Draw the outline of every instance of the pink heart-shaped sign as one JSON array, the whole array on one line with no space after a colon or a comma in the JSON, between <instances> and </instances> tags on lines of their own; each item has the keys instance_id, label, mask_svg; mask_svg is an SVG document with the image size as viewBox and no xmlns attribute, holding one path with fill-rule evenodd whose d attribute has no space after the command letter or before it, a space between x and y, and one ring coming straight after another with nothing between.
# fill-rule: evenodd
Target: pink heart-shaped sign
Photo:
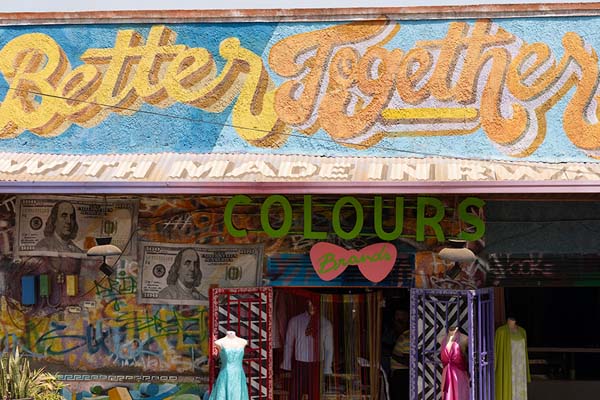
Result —
<instances>
[{"instance_id":1,"label":"pink heart-shaped sign","mask_svg":"<svg viewBox=\"0 0 600 400\"><path fill-rule=\"evenodd\" d=\"M396 261L397 253L396 247L392 244L388 243L377 243L363 248L359 253L361 260L366 260L358 264L359 269L366 278L371 281L377 283L383 280L392 270Z\"/></svg>"},{"instance_id":2,"label":"pink heart-shaped sign","mask_svg":"<svg viewBox=\"0 0 600 400\"><path fill-rule=\"evenodd\" d=\"M347 252L347 250L337 245L325 242L319 242L311 248L310 253L311 262L316 272L321 279L327 281L333 280L343 272L347 268L348 264L340 264L339 260L344 257Z\"/></svg>"},{"instance_id":3,"label":"pink heart-shaped sign","mask_svg":"<svg viewBox=\"0 0 600 400\"><path fill-rule=\"evenodd\" d=\"M397 255L397 251L394 245L387 243L379 243L368 246L359 251L355 250L347 250L334 244L323 242L319 242L311 248L310 255L312 265L318 275L322 280L329 281L334 279L338 276L350 265L357 265L364 277L375 283L382 281L390 272L394 266Z\"/></svg>"}]
</instances>

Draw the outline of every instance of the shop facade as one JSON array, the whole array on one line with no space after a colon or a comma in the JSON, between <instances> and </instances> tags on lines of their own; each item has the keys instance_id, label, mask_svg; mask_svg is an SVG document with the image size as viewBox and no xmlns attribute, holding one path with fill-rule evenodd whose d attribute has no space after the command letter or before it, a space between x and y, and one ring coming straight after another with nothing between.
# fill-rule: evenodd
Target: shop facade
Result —
<instances>
[{"instance_id":1,"label":"shop facade","mask_svg":"<svg viewBox=\"0 0 600 400\"><path fill-rule=\"evenodd\" d=\"M543 331L552 321L536 318L528 303L542 309L546 300L527 303L527 290L545 300L556 287L596 287L596 221L600 175L597 112L597 11L584 6L558 5L539 10L535 6L476 8L421 8L335 11L331 16L317 10L291 11L284 17L273 11L163 12L142 17L134 13L4 16L0 46L3 101L0 105L0 238L2 254L2 351L18 347L69 382L64 398L202 399L214 378L216 363L211 355L212 342L227 326L250 338L248 370L255 398L281 399L402 398L435 399L441 395L440 335L456 324L469 333L476 361L470 365L472 399L491 399L493 347L488 336L512 314L533 334L535 374L564 380L585 370L594 357L560 362L547 354L570 348L593 354L594 339L576 335L544 341ZM474 254L469 261L446 260L438 253L456 238ZM110 237L120 254L87 256L101 237ZM289 353L298 334L313 337L314 348ZM427 362L418 361L421 337L433 346ZM303 328L295 317L316 312L319 323ZM186 258L192 266L188 284L179 272Z\"/></svg>"}]
</instances>

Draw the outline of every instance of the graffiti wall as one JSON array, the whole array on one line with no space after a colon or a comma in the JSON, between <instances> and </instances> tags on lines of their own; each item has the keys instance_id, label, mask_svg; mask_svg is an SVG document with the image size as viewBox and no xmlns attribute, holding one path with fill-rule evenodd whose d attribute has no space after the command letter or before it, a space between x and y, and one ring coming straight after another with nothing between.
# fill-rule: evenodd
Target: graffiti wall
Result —
<instances>
[{"instance_id":1,"label":"graffiti wall","mask_svg":"<svg viewBox=\"0 0 600 400\"><path fill-rule=\"evenodd\" d=\"M453 21L404 21L384 20L347 23L272 23L133 25L79 25L2 27L0 43L1 143L5 151L55 153L257 152L261 153L376 156L446 156L493 159L525 158L538 161L593 161L600 153L600 126L596 117L598 110L598 18L563 17L550 19L532 18Z\"/></svg>"},{"instance_id":2,"label":"graffiti wall","mask_svg":"<svg viewBox=\"0 0 600 400\"><path fill-rule=\"evenodd\" d=\"M4 196L0 208L2 261L1 265L0 350L6 352L18 345L37 362L67 377L78 376L100 381L107 377L121 376L146 382L185 378L201 384L206 383L208 368L208 309L192 299L171 304L145 304L140 299L140 268L145 256L142 245L132 246L131 241L182 245L186 250L202 244L205 249L218 248L218 257L226 258L223 244L252 250L259 244L265 247L260 256L260 276L268 282L294 278L284 267L279 276L266 268L267 260L293 256L306 256L313 245L326 241L350 249L361 249L383 239L377 236L387 235L388 242L404 261L401 280L384 286L413 286L414 253L438 250L446 236L483 235L468 228L482 221L483 213L463 215L456 211L460 204L472 204L473 198L460 199L452 197L356 197L356 203L365 211L357 214L353 207L336 208L340 200L337 196L287 196L293 212L287 217L285 208L272 203L270 208L264 207L272 196L254 196L250 202L233 206L235 197L189 196L127 198L72 196L55 200L56 209L62 210L67 222L61 220L62 214L53 222L54 232L47 237L60 237L64 231L72 231L72 223L78 220L81 229L68 241L81 252L69 253L41 251L15 252L15 245L24 242L17 236L35 237L37 214L26 215L18 205L30 201L28 196ZM98 204L110 209L110 204L138 205L137 217L126 214L137 221L135 231L126 221L103 219L103 226L123 227L130 237L123 241L123 253L104 259L81 254L93 244L79 238L92 232ZM25 277L35 278L33 301L25 303ZM349 265L339 272L342 277L369 272ZM273 237L273 230L280 230L286 219L293 221L287 234ZM115 270L107 276L100 267L103 262ZM73 276L77 284L72 294L68 285L69 276ZM235 273L233 279L253 269L253 264ZM309 219L304 218L307 208L301 205L311 199ZM18 228L20 224L32 228L26 235ZM216 280L217 286L227 286L229 282ZM43 290L42 275L48 283ZM134 253L127 250L130 246L138 250ZM359 220L362 229L354 230ZM426 200L429 207L420 206Z\"/></svg>"},{"instance_id":3,"label":"graffiti wall","mask_svg":"<svg viewBox=\"0 0 600 400\"><path fill-rule=\"evenodd\" d=\"M204 397L205 390L199 388L198 385L190 383L165 383L161 384L151 383L126 383L110 381L104 382L96 382L92 383L72 382L69 386L69 388L63 389L62 393L64 400L79 400L87 398L97 400L161 400L165 399L174 400L200 400Z\"/></svg>"}]
</instances>

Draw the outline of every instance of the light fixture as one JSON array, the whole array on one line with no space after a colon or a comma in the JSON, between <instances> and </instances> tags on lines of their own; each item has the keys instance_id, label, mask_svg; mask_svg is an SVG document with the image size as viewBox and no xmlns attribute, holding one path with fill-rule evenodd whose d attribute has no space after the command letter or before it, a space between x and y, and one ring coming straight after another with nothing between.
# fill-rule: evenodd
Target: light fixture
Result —
<instances>
[{"instance_id":1,"label":"light fixture","mask_svg":"<svg viewBox=\"0 0 600 400\"><path fill-rule=\"evenodd\" d=\"M121 255L122 251L117 246L110 244L112 237L99 237L95 239L97 245L90 248L87 252L88 256L103 256L103 262L99 268L105 275L109 276L115 271L112 267L106 263L106 257L111 256Z\"/></svg>"},{"instance_id":2,"label":"light fixture","mask_svg":"<svg viewBox=\"0 0 600 400\"><path fill-rule=\"evenodd\" d=\"M476 255L469 249L466 246L466 241L458 239L448 239L449 246L442 249L438 254L440 258L447 261L458 262L472 262L477 259Z\"/></svg>"}]
</instances>

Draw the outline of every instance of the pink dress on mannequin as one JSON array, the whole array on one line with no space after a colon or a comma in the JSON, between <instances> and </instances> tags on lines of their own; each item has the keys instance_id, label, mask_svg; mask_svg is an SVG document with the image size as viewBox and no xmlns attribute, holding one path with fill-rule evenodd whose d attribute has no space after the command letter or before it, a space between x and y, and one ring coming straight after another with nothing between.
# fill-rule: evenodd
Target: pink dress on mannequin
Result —
<instances>
[{"instance_id":1,"label":"pink dress on mannequin","mask_svg":"<svg viewBox=\"0 0 600 400\"><path fill-rule=\"evenodd\" d=\"M455 340L448 347L448 335L442 342L441 360L443 365L442 380L443 400L469 400L469 376L467 370L467 364L464 356L461 350L460 344L460 333L456 332Z\"/></svg>"}]
</instances>

